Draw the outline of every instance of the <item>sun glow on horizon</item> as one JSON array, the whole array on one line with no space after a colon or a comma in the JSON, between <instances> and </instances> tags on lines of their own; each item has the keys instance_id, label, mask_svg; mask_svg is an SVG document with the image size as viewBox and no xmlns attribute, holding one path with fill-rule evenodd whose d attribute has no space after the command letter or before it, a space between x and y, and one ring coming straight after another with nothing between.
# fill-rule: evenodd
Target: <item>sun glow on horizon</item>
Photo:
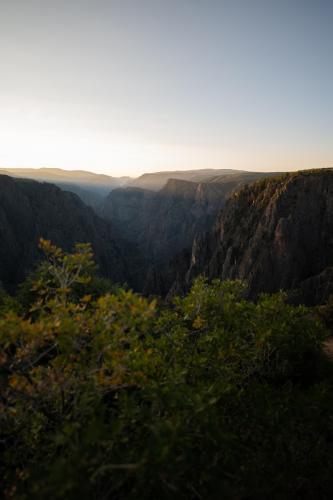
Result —
<instances>
[{"instance_id":1,"label":"sun glow on horizon","mask_svg":"<svg viewBox=\"0 0 333 500\"><path fill-rule=\"evenodd\" d=\"M47 167L68 170L84 170L116 176L128 175L134 177L144 173L166 170L184 170L204 168L229 168L243 170L272 171L292 170L328 166L326 162L314 153L313 156L294 158L286 162L286 150L273 152L266 148L259 150L246 144L241 148L219 145L200 144L190 143L186 144L157 141L149 141L147 137L142 138L132 135L119 135L114 131L90 129L79 123L69 123L68 117L59 115L47 116L40 112L30 112L20 109L7 109L0 115L0 168L36 168Z\"/></svg>"},{"instance_id":2,"label":"sun glow on horizon","mask_svg":"<svg viewBox=\"0 0 333 500\"><path fill-rule=\"evenodd\" d=\"M211 144L203 139L197 143L192 139L181 141L175 137L162 139L157 133L150 136L146 133L140 136L139 131L131 130L127 132L123 130L117 131L115 126L99 128L93 115L89 121L88 113L74 114L54 105L45 106L48 112L30 102L19 102L14 106L11 99L0 101L2 111L0 118L0 168L37 168L46 167L70 170L85 170L115 176L127 175L135 177L147 172L153 172L165 170L184 170L204 168L227 168L257 171L282 171L331 166L324 157L317 153L296 156L293 150L288 151L288 145L278 147L274 150L267 145L257 145L244 140L241 148L238 143L230 143L222 139ZM92 126L87 126L90 121Z\"/></svg>"},{"instance_id":3,"label":"sun glow on horizon","mask_svg":"<svg viewBox=\"0 0 333 500\"><path fill-rule=\"evenodd\" d=\"M145 172L205 168L226 168L257 171L280 171L327 167L333 167L332 142L333 101L331 95L333 72L332 2L305 2L301 9L296 2L224 2L135 1L55 2L17 0L2 3L0 20L0 51L2 63L0 89L0 164L3 168L50 167L87 170L116 176L125 175L137 176Z\"/></svg>"}]
</instances>

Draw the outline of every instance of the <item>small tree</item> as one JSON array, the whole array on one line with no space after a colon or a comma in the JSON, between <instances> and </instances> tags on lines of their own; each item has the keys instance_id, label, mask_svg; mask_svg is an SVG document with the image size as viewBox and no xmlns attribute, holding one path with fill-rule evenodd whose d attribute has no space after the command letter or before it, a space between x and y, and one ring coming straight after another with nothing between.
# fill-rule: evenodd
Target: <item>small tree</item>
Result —
<instances>
[{"instance_id":1,"label":"small tree","mask_svg":"<svg viewBox=\"0 0 333 500\"><path fill-rule=\"evenodd\" d=\"M32 289L38 296L38 306L51 300L65 304L72 293L76 294L86 286L92 279L93 275L96 270L96 266L94 262L92 249L90 243L76 243L74 249L74 253L67 253L54 245L48 240L41 238L39 244L40 249L44 252L46 259L39 267L37 271L37 275L32 285Z\"/></svg>"}]
</instances>

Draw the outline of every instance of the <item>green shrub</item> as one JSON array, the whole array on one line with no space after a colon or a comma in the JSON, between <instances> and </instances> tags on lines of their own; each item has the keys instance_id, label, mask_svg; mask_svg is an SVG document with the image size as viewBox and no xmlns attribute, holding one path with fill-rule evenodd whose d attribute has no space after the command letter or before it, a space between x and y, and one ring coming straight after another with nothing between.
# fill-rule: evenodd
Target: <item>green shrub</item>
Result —
<instances>
[{"instance_id":1,"label":"green shrub","mask_svg":"<svg viewBox=\"0 0 333 500\"><path fill-rule=\"evenodd\" d=\"M291 498L329 498L332 486L332 413L333 409L331 372L323 369L322 343L327 334L318 317L309 309L286 304L284 295L262 296L256 304L243 299L244 284L237 282L208 282L199 277L186 297L176 299L172 307L160 306L130 291L118 288L104 295L87 293L94 269L90 247L80 246L69 256L45 241L42 246L49 256L33 282L34 304L22 313L5 309L0 320L0 381L1 385L0 436L2 451L1 469L7 498L175 499L218 498L242 499Z\"/></svg>"}]
</instances>

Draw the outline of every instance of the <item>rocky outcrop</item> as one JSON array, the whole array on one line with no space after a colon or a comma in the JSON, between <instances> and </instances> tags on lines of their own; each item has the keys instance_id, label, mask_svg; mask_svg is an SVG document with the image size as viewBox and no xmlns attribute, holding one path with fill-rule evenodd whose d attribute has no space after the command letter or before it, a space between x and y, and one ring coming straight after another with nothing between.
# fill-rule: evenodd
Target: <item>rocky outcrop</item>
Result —
<instances>
[{"instance_id":1,"label":"rocky outcrop","mask_svg":"<svg viewBox=\"0 0 333 500\"><path fill-rule=\"evenodd\" d=\"M151 190L136 188L119 189L112 191L103 205L100 214L105 218L111 221L120 233L127 239L137 244L140 250L145 257L146 263L142 278L142 288L144 292L164 295L179 275L179 261L184 268L184 249L191 248L193 240L200 234L211 229L218 214L224 206L231 193L238 189L246 183L259 177L270 175L262 173L230 173L211 177L211 170L203 171L207 176L207 182L192 182L180 179L169 179L163 189L157 192Z\"/></svg>"},{"instance_id":2,"label":"rocky outcrop","mask_svg":"<svg viewBox=\"0 0 333 500\"><path fill-rule=\"evenodd\" d=\"M90 242L93 248L96 261L102 274L117 282L131 281L131 267L129 263L132 251L129 245L117 238L115 231L110 224L99 217L75 195L69 192L64 192L54 185L27 180L14 179L0 174L0 281L9 289L21 282L41 257L38 247L38 241L40 237L48 238L55 244L67 250L71 249L76 242Z\"/></svg>"},{"instance_id":3,"label":"rocky outcrop","mask_svg":"<svg viewBox=\"0 0 333 500\"><path fill-rule=\"evenodd\" d=\"M103 217L112 221L115 226L129 240L138 244L141 250L148 258L150 265L157 265L162 270L174 256L185 248L190 247L196 234L209 230L212 226L218 213L222 209L231 193L246 181L247 173L244 177L231 175L227 176L220 182L192 182L176 179L169 179L165 187L156 193L152 191L136 188L117 189L110 193L100 212Z\"/></svg>"},{"instance_id":4,"label":"rocky outcrop","mask_svg":"<svg viewBox=\"0 0 333 500\"><path fill-rule=\"evenodd\" d=\"M224 205L228 194L223 185L199 183L170 179L167 184L154 198L146 222L141 243L144 252L151 256L153 263L163 268L171 258L183 249L190 246L196 234L211 227L218 213Z\"/></svg>"},{"instance_id":5,"label":"rocky outcrop","mask_svg":"<svg viewBox=\"0 0 333 500\"><path fill-rule=\"evenodd\" d=\"M116 189L108 196L99 214L104 218L112 222L118 233L138 247L145 260L138 273L138 289L146 294L165 295L178 273L174 264L169 262L178 254L182 252L184 248L190 247L196 234L211 227L219 211L224 205L229 193L229 185L226 190L222 184L213 184L197 183L171 179L163 189L157 193L137 188Z\"/></svg>"},{"instance_id":6,"label":"rocky outcrop","mask_svg":"<svg viewBox=\"0 0 333 500\"><path fill-rule=\"evenodd\" d=\"M333 171L328 169L313 171L306 171L288 174L275 178L262 180L245 187L232 195L210 233L198 236L193 243L188 272L183 277L183 284L189 284L195 276L202 273L211 278L218 277L222 279L241 279L248 282L250 296L254 297L261 292L273 292L281 289L288 290L297 290L298 300L309 303L319 303L332 291L332 272L327 269L333 265Z\"/></svg>"}]
</instances>

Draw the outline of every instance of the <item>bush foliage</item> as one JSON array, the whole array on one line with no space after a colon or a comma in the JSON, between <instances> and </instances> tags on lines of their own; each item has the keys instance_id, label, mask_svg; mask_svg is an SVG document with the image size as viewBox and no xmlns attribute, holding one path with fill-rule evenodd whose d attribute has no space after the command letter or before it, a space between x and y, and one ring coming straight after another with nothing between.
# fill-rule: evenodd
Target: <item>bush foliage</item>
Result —
<instances>
[{"instance_id":1,"label":"bush foliage","mask_svg":"<svg viewBox=\"0 0 333 500\"><path fill-rule=\"evenodd\" d=\"M254 304L243 299L244 284L237 282L208 282L199 277L186 297L176 298L172 306L163 305L97 279L90 245L78 245L71 255L42 240L41 244L47 259L21 289L16 299L0 294L0 419L1 473L5 498L33 499L205 499L330 498L333 486L333 399L331 366L321 351L327 333L318 316L307 308L288 305L283 294L262 297Z\"/></svg>"}]
</instances>

